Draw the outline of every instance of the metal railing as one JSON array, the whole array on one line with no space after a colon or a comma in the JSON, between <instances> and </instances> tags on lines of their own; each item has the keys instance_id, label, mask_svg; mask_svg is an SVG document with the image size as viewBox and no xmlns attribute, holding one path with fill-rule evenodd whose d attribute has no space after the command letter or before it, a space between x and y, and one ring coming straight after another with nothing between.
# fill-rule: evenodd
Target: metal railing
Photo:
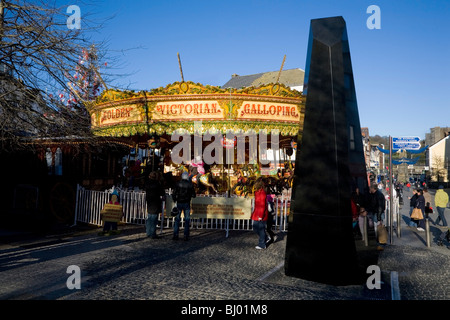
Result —
<instances>
[{"instance_id":1,"label":"metal railing","mask_svg":"<svg viewBox=\"0 0 450 320\"><path fill-rule=\"evenodd\" d=\"M100 226L102 225L100 213L105 203L109 201L112 190L100 191L88 190L78 185L76 193L76 202L74 224L80 222ZM147 205L144 191L136 191L122 190L116 189L119 193L119 202L123 207L124 215L121 221L126 224L131 224L144 225L147 217ZM228 236L228 230L252 230L252 219L229 219L207 218L197 218L191 217L190 222L190 227L198 229L221 229L226 230ZM288 226L287 217L289 213L290 205L290 195L283 195L274 198L275 210L275 217L273 226L273 230L286 231ZM158 218L160 222L160 231L173 227L175 218L161 213ZM184 228L184 219L182 219L180 228ZM162 212L165 212L165 202L163 202Z\"/></svg>"}]
</instances>

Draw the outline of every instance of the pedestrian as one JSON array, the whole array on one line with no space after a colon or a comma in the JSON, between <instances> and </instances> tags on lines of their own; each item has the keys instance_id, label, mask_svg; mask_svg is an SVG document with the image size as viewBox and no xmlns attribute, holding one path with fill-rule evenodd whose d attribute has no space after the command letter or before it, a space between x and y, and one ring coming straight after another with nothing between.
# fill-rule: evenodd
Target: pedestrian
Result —
<instances>
[{"instance_id":1,"label":"pedestrian","mask_svg":"<svg viewBox=\"0 0 450 320\"><path fill-rule=\"evenodd\" d=\"M156 233L156 228L158 217L158 215L162 213L162 203L165 199L165 194L163 186L159 180L159 175L157 171L152 171L149 175L145 185L146 196L147 210L147 219L145 224L146 228L146 233L148 237L154 239L158 239L159 237Z\"/></svg>"},{"instance_id":2,"label":"pedestrian","mask_svg":"<svg viewBox=\"0 0 450 320\"><path fill-rule=\"evenodd\" d=\"M360 216L361 211L361 207L363 207L362 198L361 193L360 195L359 187L356 187L354 191L351 195L351 207L353 222L353 226L354 236L358 235L358 230L359 228L359 233L361 236L363 240L364 238L363 231L364 221L364 216ZM365 211L364 209L363 212Z\"/></svg>"},{"instance_id":3,"label":"pedestrian","mask_svg":"<svg viewBox=\"0 0 450 320\"><path fill-rule=\"evenodd\" d=\"M403 196L402 187L403 189L402 183L398 182L396 184L395 190L396 190L400 206L401 205L403 205Z\"/></svg>"},{"instance_id":4,"label":"pedestrian","mask_svg":"<svg viewBox=\"0 0 450 320\"><path fill-rule=\"evenodd\" d=\"M366 236L364 232L365 232L364 226L365 226L364 222L365 218L367 219L367 223L368 227L373 228L374 226L373 220L371 216L369 216L367 211L364 206L361 206L359 209L359 214L358 219L360 232L361 234L362 240L365 240L365 236Z\"/></svg>"},{"instance_id":5,"label":"pedestrian","mask_svg":"<svg viewBox=\"0 0 450 320\"><path fill-rule=\"evenodd\" d=\"M417 192L417 199L415 207L416 208L421 209L423 218L415 220L417 225L417 230L420 231L425 231L425 199L423 195L423 191L422 189L418 189Z\"/></svg>"},{"instance_id":6,"label":"pedestrian","mask_svg":"<svg viewBox=\"0 0 450 320\"><path fill-rule=\"evenodd\" d=\"M361 207L363 204L363 196L361 195L359 187L356 187L354 191L351 195L351 198L355 201L356 205L356 206Z\"/></svg>"},{"instance_id":7,"label":"pedestrian","mask_svg":"<svg viewBox=\"0 0 450 320\"><path fill-rule=\"evenodd\" d=\"M444 190L443 185L440 185L438 189L435 194L434 200L434 204L436 209L438 213L438 217L436 219L435 224L438 225L441 219L444 227L448 227L444 212L448 202L449 202L449 196Z\"/></svg>"},{"instance_id":8,"label":"pedestrian","mask_svg":"<svg viewBox=\"0 0 450 320\"><path fill-rule=\"evenodd\" d=\"M375 183L370 186L368 197L366 204L366 209L368 213L368 217L373 220L374 230L378 240L378 228L380 225L380 228L384 226L383 222L384 218L385 204L385 197L378 187L379 186ZM377 250L383 250L385 243L378 241Z\"/></svg>"},{"instance_id":9,"label":"pedestrian","mask_svg":"<svg viewBox=\"0 0 450 320\"><path fill-rule=\"evenodd\" d=\"M359 188L355 189L356 193L356 197L359 205L359 214L358 219L359 229L361 233L362 239L363 240L365 240L365 227L373 228L374 227L374 223L371 215L368 215L368 211L366 209L369 198L370 192L370 187L366 189L364 194L361 194Z\"/></svg>"},{"instance_id":10,"label":"pedestrian","mask_svg":"<svg viewBox=\"0 0 450 320\"><path fill-rule=\"evenodd\" d=\"M353 197L351 199L351 204L352 222L352 226L353 234L355 237L358 233L357 229L359 213L359 207L357 204L357 203Z\"/></svg>"},{"instance_id":11,"label":"pedestrian","mask_svg":"<svg viewBox=\"0 0 450 320\"><path fill-rule=\"evenodd\" d=\"M276 219L276 214L274 202L274 196L275 195L271 194L269 186L267 186L266 191L266 199L268 211L268 216L266 228L268 235L268 239L266 244L267 246L273 243L277 240L277 236L272 229L273 227L275 217Z\"/></svg>"},{"instance_id":12,"label":"pedestrian","mask_svg":"<svg viewBox=\"0 0 450 320\"><path fill-rule=\"evenodd\" d=\"M118 221L120 221L123 215L123 208L119 201L119 194L116 189L111 193L111 198L109 202L105 204L101 212L101 217L104 223L103 230L99 235L108 235L119 234L118 227Z\"/></svg>"},{"instance_id":13,"label":"pedestrian","mask_svg":"<svg viewBox=\"0 0 450 320\"><path fill-rule=\"evenodd\" d=\"M189 229L190 219L191 199L197 197L192 183L189 179L189 175L188 172L183 172L181 176L181 180L176 184L174 192L172 196L173 200L177 202L178 213L175 218L173 233L173 240L179 240L179 227L181 220L181 214L183 211L184 217L184 240L187 241L189 240L190 231Z\"/></svg>"},{"instance_id":14,"label":"pedestrian","mask_svg":"<svg viewBox=\"0 0 450 320\"><path fill-rule=\"evenodd\" d=\"M427 218L428 216L429 215L427 214L432 213L430 207L431 209L432 198L431 194L428 192L428 188L426 187L424 187L423 190L423 195L425 199L425 213Z\"/></svg>"},{"instance_id":15,"label":"pedestrian","mask_svg":"<svg viewBox=\"0 0 450 320\"><path fill-rule=\"evenodd\" d=\"M266 225L268 217L268 211L267 206L266 193L264 189L264 185L262 181L257 181L254 186L254 208L252 213L251 218L253 222L253 230L259 237L258 245L255 248L259 250L266 248L266 242L267 238L266 231Z\"/></svg>"},{"instance_id":16,"label":"pedestrian","mask_svg":"<svg viewBox=\"0 0 450 320\"><path fill-rule=\"evenodd\" d=\"M410 207L409 216L411 217L412 212L413 210L416 206L416 204L418 196L418 191L417 189L413 189L413 195L410 197L407 198L410 200ZM411 218L411 220L409 224L410 227L417 227L417 225Z\"/></svg>"}]
</instances>

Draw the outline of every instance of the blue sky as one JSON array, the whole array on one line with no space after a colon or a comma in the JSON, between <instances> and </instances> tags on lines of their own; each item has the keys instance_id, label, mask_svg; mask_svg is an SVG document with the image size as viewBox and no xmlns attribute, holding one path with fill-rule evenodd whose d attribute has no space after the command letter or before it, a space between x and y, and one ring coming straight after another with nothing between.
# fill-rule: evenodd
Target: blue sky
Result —
<instances>
[{"instance_id":1,"label":"blue sky","mask_svg":"<svg viewBox=\"0 0 450 320\"><path fill-rule=\"evenodd\" d=\"M119 60L118 66L106 61L111 72L129 74L117 79L115 85L137 90L149 90L181 80L177 56L178 51L181 57L184 79L210 85L224 85L234 73L244 75L279 70L285 54L286 58L284 69L298 68L305 69L307 45L311 19L343 15L347 25L361 126L369 128L370 135L395 136L419 136L422 140L430 128L437 126L445 127L450 125L450 1L386 0L362 0L272 1L262 0L198 1L97 1L88 5L74 1L66 4L78 4L81 8L82 19L86 11L95 13L90 19L106 20L103 29L94 35L94 39L108 40L108 47ZM380 7L381 29L368 29L366 23L371 14L366 12L370 4Z\"/></svg>"}]
</instances>

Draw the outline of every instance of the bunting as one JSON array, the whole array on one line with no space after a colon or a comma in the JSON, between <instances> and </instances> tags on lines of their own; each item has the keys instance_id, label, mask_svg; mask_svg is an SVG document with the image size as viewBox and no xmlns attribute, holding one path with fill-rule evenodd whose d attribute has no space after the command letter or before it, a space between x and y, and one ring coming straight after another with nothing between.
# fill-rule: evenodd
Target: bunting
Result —
<instances>
[{"instance_id":1,"label":"bunting","mask_svg":"<svg viewBox=\"0 0 450 320\"><path fill-rule=\"evenodd\" d=\"M404 150L406 151L413 154L417 154L422 153L427 150L429 146L428 145L420 149L416 150ZM389 154L389 150L387 149L383 149L378 146L377 145L377 149L382 152L386 154ZM402 149L392 149L393 154L394 153L402 151Z\"/></svg>"},{"instance_id":2,"label":"bunting","mask_svg":"<svg viewBox=\"0 0 450 320\"><path fill-rule=\"evenodd\" d=\"M419 159L419 157L417 157L413 159L403 158L395 160L392 160L392 164L401 164L405 163L409 165L413 165L416 164Z\"/></svg>"},{"instance_id":3,"label":"bunting","mask_svg":"<svg viewBox=\"0 0 450 320\"><path fill-rule=\"evenodd\" d=\"M429 146L428 145L423 148L416 150L405 150L410 153L415 154L423 153Z\"/></svg>"}]
</instances>

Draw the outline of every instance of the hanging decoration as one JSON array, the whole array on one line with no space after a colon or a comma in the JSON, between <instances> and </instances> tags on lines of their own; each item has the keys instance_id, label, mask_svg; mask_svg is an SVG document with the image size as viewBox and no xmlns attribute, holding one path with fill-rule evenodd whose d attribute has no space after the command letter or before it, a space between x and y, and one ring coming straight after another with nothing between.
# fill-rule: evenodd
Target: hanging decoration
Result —
<instances>
[{"instance_id":1,"label":"hanging decoration","mask_svg":"<svg viewBox=\"0 0 450 320\"><path fill-rule=\"evenodd\" d=\"M403 151L406 151L413 154L417 154L422 153L427 150L429 146L428 145L422 148L417 150L413 150L405 149L406 150L400 149L392 149L392 152L395 153ZM377 149L382 152L386 154L389 154L389 150L387 149L383 149L378 146L377 145Z\"/></svg>"},{"instance_id":2,"label":"hanging decoration","mask_svg":"<svg viewBox=\"0 0 450 320\"><path fill-rule=\"evenodd\" d=\"M420 149L416 150L405 150L408 152L412 154L417 154L425 152L428 148L429 147L428 145Z\"/></svg>"},{"instance_id":3,"label":"hanging decoration","mask_svg":"<svg viewBox=\"0 0 450 320\"><path fill-rule=\"evenodd\" d=\"M396 164L396 165L405 163L409 165L413 165L416 164L419 159L419 157L417 157L413 159L403 158L401 158L396 160L392 160L392 164Z\"/></svg>"}]
</instances>

